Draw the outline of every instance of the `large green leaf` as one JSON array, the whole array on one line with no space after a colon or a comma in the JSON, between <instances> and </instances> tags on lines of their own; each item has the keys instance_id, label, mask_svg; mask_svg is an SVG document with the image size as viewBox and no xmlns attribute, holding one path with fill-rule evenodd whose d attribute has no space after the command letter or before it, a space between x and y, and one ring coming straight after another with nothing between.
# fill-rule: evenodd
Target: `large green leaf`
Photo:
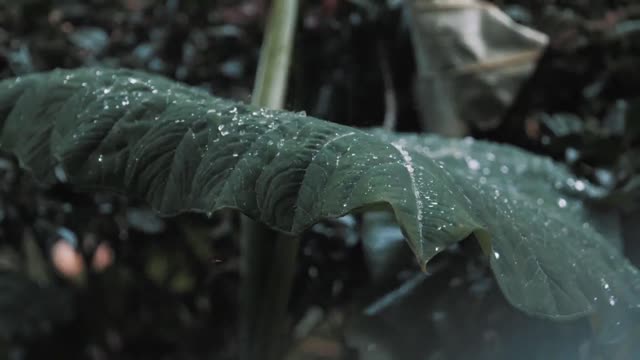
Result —
<instances>
[{"instance_id":1,"label":"large green leaf","mask_svg":"<svg viewBox=\"0 0 640 360\"><path fill-rule=\"evenodd\" d=\"M133 71L84 69L32 75L0 82L0 120L2 124L2 148L16 154L22 165L44 181L52 181L61 168L70 182L84 188L108 188L147 200L155 210L166 215L187 211L212 212L222 208L234 208L281 231L296 234L323 218L337 217L358 209L385 207L392 210L415 255L422 264L449 245L474 234L491 258L491 266L508 301L528 313L559 319L573 318L602 308L635 309L640 305L640 274L606 238L606 232L580 198L582 194L599 191L586 181L573 178L565 168L547 159L510 147L469 140L448 140L430 136L405 136L376 131L367 132L288 112L264 110L208 96L205 92L157 77Z\"/></svg>"}]
</instances>

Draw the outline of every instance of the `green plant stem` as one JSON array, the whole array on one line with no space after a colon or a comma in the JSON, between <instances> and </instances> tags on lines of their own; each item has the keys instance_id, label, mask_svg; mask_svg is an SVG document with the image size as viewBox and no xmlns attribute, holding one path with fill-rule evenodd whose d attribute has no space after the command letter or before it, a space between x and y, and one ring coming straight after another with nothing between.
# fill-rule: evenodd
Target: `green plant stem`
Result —
<instances>
[{"instance_id":1,"label":"green plant stem","mask_svg":"<svg viewBox=\"0 0 640 360\"><path fill-rule=\"evenodd\" d=\"M252 360L257 359L274 360L283 358L285 352L288 326L287 308L296 266L296 260L298 249L298 239L281 234L243 215L241 215L241 244L243 252L243 280L241 290L240 344L241 348L240 356L241 360ZM297 21L298 0L274 0L266 29L257 72L252 99L254 105L276 109L284 106L295 26Z\"/></svg>"},{"instance_id":2,"label":"green plant stem","mask_svg":"<svg viewBox=\"0 0 640 360\"><path fill-rule=\"evenodd\" d=\"M252 242L245 253L246 272L243 281L242 301L245 305L243 309L242 324L241 359L262 359L271 360L282 359L286 350L288 335L287 307L295 271L299 240L295 238L279 234L256 223L243 223L243 238Z\"/></svg>"},{"instance_id":3,"label":"green plant stem","mask_svg":"<svg viewBox=\"0 0 640 360\"><path fill-rule=\"evenodd\" d=\"M252 96L252 104L275 109L282 108L285 100L294 34L298 11L298 0L274 0L266 28Z\"/></svg>"}]
</instances>

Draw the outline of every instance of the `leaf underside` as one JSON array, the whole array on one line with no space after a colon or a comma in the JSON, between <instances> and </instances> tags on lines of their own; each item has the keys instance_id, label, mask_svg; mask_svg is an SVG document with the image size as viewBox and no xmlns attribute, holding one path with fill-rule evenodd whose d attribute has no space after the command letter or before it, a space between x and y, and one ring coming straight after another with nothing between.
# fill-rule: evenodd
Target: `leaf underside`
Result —
<instances>
[{"instance_id":1,"label":"leaf underside","mask_svg":"<svg viewBox=\"0 0 640 360\"><path fill-rule=\"evenodd\" d=\"M186 211L210 213L223 208L233 208L278 230L296 235L321 219L341 216L354 210L383 205L392 210L415 255L422 264L449 245L474 234L484 245L501 289L511 303L527 313L557 319L571 319L605 307L638 308L640 304L640 275L608 239L608 231L601 218L580 199L599 190L585 180L575 179L563 166L512 147L471 140L451 140L430 136L392 134L379 130L364 131L289 112L265 110L211 96L205 92L159 77L128 70L82 69L36 74L0 82L1 148L16 155L23 166L45 183L55 182L55 173L62 170L73 185L88 189L105 188L145 200L164 216Z\"/></svg>"}]
</instances>

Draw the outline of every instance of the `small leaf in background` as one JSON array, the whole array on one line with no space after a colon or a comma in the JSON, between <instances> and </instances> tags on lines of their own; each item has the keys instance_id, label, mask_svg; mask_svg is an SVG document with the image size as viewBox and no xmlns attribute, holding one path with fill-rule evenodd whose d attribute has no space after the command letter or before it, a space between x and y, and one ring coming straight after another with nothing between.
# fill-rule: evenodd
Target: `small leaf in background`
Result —
<instances>
[{"instance_id":1,"label":"small leaf in background","mask_svg":"<svg viewBox=\"0 0 640 360\"><path fill-rule=\"evenodd\" d=\"M103 29L96 27L82 27L77 29L76 29L69 35L69 39L75 46L88 52L93 56L98 55L105 50L109 43L109 36Z\"/></svg>"},{"instance_id":2,"label":"small leaf in background","mask_svg":"<svg viewBox=\"0 0 640 360\"><path fill-rule=\"evenodd\" d=\"M411 253L407 247L401 229L395 221L392 214L385 212L372 212L374 211L363 214L362 227L362 241L366 260L373 282L379 284L384 282L391 277L396 277L399 272L407 269L411 269L415 262Z\"/></svg>"},{"instance_id":3,"label":"small leaf in background","mask_svg":"<svg viewBox=\"0 0 640 360\"><path fill-rule=\"evenodd\" d=\"M31 52L28 47L23 45L23 46L9 52L6 56L10 66L12 70L15 74L25 74L30 73L34 71L34 66L32 60Z\"/></svg>"},{"instance_id":4,"label":"small leaf in background","mask_svg":"<svg viewBox=\"0 0 640 360\"><path fill-rule=\"evenodd\" d=\"M555 137L565 137L573 135L577 135L581 134L584 130L584 123L580 118L573 114L554 114L553 116L549 115L543 115L541 120L544 125L548 128Z\"/></svg>"},{"instance_id":5,"label":"small leaf in background","mask_svg":"<svg viewBox=\"0 0 640 360\"><path fill-rule=\"evenodd\" d=\"M165 229L165 225L162 219L161 219L154 213L151 210L142 208L130 208L127 212L127 219L128 223L131 228L144 233L149 234L157 234L161 232Z\"/></svg>"},{"instance_id":6,"label":"small leaf in background","mask_svg":"<svg viewBox=\"0 0 640 360\"><path fill-rule=\"evenodd\" d=\"M497 127L503 115L515 97L520 87L531 73L542 50L548 41L547 35L517 23L495 5L487 2L474 0L451 1L412 0L404 2L411 19L410 23L418 74L417 102L420 106L423 128L428 131L451 136L463 136L468 128L486 130Z\"/></svg>"}]
</instances>

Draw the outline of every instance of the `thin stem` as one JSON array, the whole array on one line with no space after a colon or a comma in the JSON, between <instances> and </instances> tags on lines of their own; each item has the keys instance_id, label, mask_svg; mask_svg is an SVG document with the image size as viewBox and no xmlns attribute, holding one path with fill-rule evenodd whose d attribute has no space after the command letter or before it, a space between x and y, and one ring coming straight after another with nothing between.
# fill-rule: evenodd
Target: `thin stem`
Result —
<instances>
[{"instance_id":1,"label":"thin stem","mask_svg":"<svg viewBox=\"0 0 640 360\"><path fill-rule=\"evenodd\" d=\"M392 132L396 130L397 118L397 102L390 65L386 49L382 42L378 42L378 52L383 82L385 91L384 95L385 101L385 114L383 124L384 129Z\"/></svg>"},{"instance_id":2,"label":"thin stem","mask_svg":"<svg viewBox=\"0 0 640 360\"><path fill-rule=\"evenodd\" d=\"M299 239L277 233L255 222L247 223L243 222L243 239L252 244L246 247L245 259L246 271L243 281L242 303L243 303L241 354L241 359L260 359L271 360L282 359L286 350L288 328L287 307L296 266Z\"/></svg>"},{"instance_id":3,"label":"thin stem","mask_svg":"<svg viewBox=\"0 0 640 360\"><path fill-rule=\"evenodd\" d=\"M282 108L285 100L293 41L298 10L298 0L274 0L267 26L263 43L252 96L252 103L259 106L275 109Z\"/></svg>"},{"instance_id":4,"label":"thin stem","mask_svg":"<svg viewBox=\"0 0 640 360\"><path fill-rule=\"evenodd\" d=\"M282 359L286 349L286 344L288 326L287 307L296 267L296 258L298 250L298 239L283 235L243 215L241 221L241 243L243 254L243 280L241 290L242 299L240 323L241 347L240 359L245 360L261 359L270 360ZM266 29L257 72L252 99L254 105L271 108L282 108L285 100L293 40L298 10L298 0L274 0Z\"/></svg>"}]
</instances>

